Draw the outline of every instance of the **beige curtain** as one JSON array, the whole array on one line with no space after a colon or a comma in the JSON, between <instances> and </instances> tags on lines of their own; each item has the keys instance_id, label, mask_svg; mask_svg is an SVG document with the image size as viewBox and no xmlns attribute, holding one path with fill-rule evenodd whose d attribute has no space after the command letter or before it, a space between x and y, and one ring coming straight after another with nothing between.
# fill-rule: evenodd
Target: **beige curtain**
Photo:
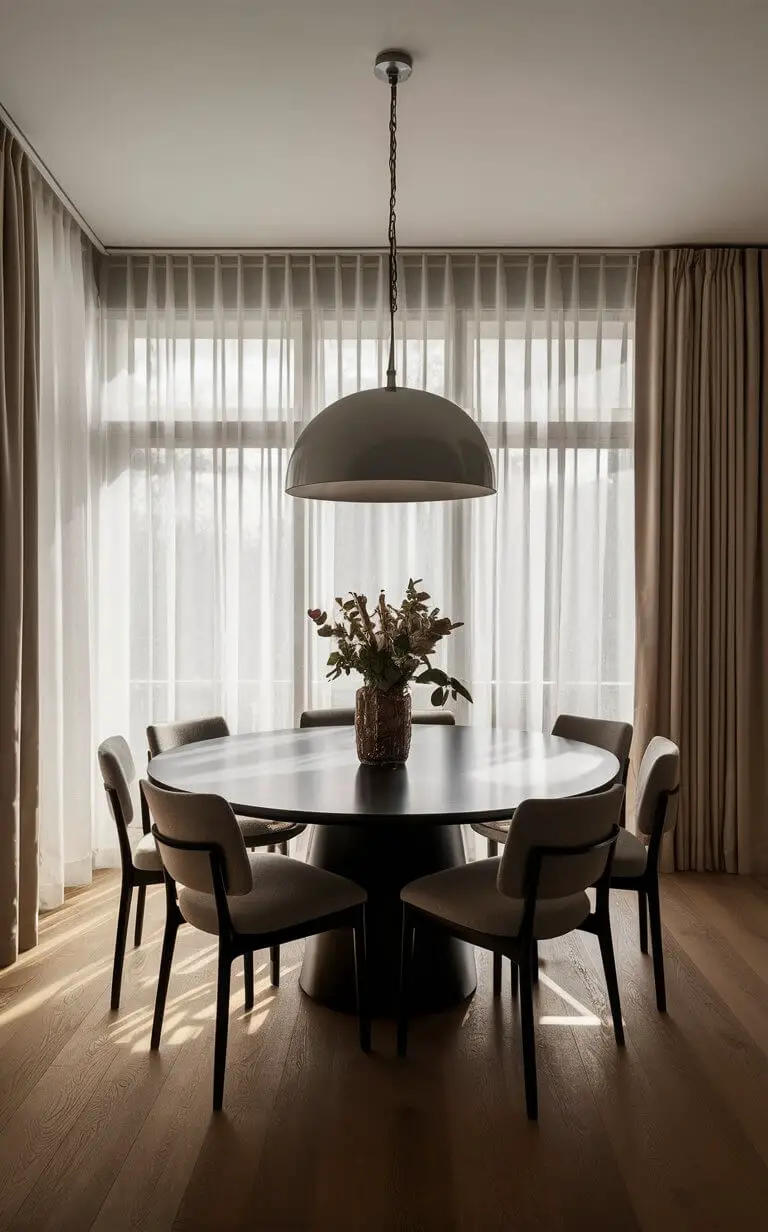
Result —
<instances>
[{"instance_id":1,"label":"beige curtain","mask_svg":"<svg viewBox=\"0 0 768 1232\"><path fill-rule=\"evenodd\" d=\"M35 221L30 167L26 157L7 131L0 124L0 968L14 961L19 952L35 945L37 938L38 666L37 585L37 336L38 323Z\"/></svg>"},{"instance_id":2,"label":"beige curtain","mask_svg":"<svg viewBox=\"0 0 768 1232\"><path fill-rule=\"evenodd\" d=\"M760 250L678 250L643 254L638 270L636 336L636 557L637 584L636 749L639 755L652 735L660 732L679 743L682 755L681 801L673 855L675 868L749 873L768 871L768 466L768 252Z\"/></svg>"}]
</instances>

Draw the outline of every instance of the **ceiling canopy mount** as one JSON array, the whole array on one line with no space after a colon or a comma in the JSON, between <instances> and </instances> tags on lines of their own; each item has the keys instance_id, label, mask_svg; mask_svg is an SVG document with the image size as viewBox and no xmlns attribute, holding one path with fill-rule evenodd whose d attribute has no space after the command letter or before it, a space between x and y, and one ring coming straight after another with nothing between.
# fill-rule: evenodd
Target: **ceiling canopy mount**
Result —
<instances>
[{"instance_id":1,"label":"ceiling canopy mount","mask_svg":"<svg viewBox=\"0 0 768 1232\"><path fill-rule=\"evenodd\" d=\"M413 69L413 60L410 54L401 50L386 50L377 55L374 66L374 72L377 78L387 84L391 85L394 77L395 83L399 85L406 81L411 76Z\"/></svg>"}]
</instances>

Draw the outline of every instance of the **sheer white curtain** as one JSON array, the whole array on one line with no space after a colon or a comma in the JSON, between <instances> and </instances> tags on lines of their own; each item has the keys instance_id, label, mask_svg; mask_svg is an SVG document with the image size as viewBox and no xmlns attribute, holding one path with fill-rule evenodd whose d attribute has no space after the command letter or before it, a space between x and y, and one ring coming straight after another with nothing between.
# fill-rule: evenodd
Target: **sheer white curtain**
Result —
<instances>
[{"instance_id":1,"label":"sheer white curtain","mask_svg":"<svg viewBox=\"0 0 768 1232\"><path fill-rule=\"evenodd\" d=\"M236 730L293 725L304 706L348 703L355 682L326 683L323 644L314 636L304 613L353 587L398 598L410 576L418 577L449 616L467 622L445 648L451 669L467 680L476 701L459 714L462 721L548 729L559 710L631 718L634 642L632 347L635 263L631 256L407 256L402 260L397 362L401 381L451 395L479 420L493 450L499 495L482 501L412 506L325 505L291 500L283 491L289 450L302 423L339 395L384 382L387 326L385 260L375 257L122 258L107 262L101 285L104 357L100 405L89 426L88 464L94 571L88 620L97 735L124 732L141 755L147 721L222 711Z\"/></svg>"},{"instance_id":2,"label":"sheer white curtain","mask_svg":"<svg viewBox=\"0 0 768 1232\"><path fill-rule=\"evenodd\" d=\"M39 902L44 910L61 904L64 885L87 883L95 860L111 859L116 845L114 834L94 796L94 700L93 623L97 614L93 601L90 508L90 487L99 483L98 452L93 450L93 416L98 394L98 308L91 249L74 222L46 187L38 182L36 206L39 256L40 347L39 504L40 793Z\"/></svg>"}]
</instances>

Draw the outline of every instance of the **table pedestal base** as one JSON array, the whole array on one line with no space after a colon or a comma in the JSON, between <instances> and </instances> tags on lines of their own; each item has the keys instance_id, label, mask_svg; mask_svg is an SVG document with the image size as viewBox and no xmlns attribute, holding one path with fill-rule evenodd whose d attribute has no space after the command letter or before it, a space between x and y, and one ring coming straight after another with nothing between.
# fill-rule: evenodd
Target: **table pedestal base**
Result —
<instances>
[{"instance_id":1,"label":"table pedestal base","mask_svg":"<svg viewBox=\"0 0 768 1232\"><path fill-rule=\"evenodd\" d=\"M367 949L371 1011L378 1016L395 1016L397 1008L401 936L401 887L418 877L466 862L460 826L417 824L364 824L315 826L307 862L345 876L364 887L368 894L368 922ZM411 1012L415 1014L434 1012L453 1006L470 996L476 989L476 969L472 947L425 923L417 927ZM355 991L352 935L349 930L337 930L307 940L299 984L305 993L329 1007L346 1012L355 1012Z\"/></svg>"}]
</instances>

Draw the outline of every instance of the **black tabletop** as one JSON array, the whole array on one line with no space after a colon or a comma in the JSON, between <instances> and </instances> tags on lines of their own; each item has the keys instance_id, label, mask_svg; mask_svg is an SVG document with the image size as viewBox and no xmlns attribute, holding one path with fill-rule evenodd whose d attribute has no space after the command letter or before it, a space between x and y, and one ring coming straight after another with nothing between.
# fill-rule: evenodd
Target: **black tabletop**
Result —
<instances>
[{"instance_id":1,"label":"black tabletop","mask_svg":"<svg viewBox=\"0 0 768 1232\"><path fill-rule=\"evenodd\" d=\"M356 754L353 727L320 728L246 734L191 744L151 759L148 774L153 783L173 789L217 794L227 799L237 813L273 820L300 820L321 824L344 824L352 820L451 823L505 819L526 797L553 798L588 793L608 785L619 771L615 756L594 746L547 735L506 729L454 726L414 726L410 758L405 766L386 770L360 766Z\"/></svg>"}]
</instances>

